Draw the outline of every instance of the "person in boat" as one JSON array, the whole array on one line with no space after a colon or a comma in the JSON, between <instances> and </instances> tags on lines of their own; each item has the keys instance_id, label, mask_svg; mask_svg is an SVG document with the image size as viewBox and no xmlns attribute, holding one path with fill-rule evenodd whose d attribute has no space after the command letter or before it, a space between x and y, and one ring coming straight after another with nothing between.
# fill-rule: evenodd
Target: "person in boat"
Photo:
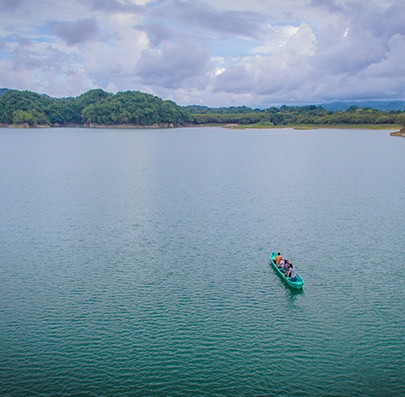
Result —
<instances>
[{"instance_id":1,"label":"person in boat","mask_svg":"<svg viewBox=\"0 0 405 397\"><path fill-rule=\"evenodd\" d=\"M279 252L275 258L275 262L278 268L279 266L280 268L280 262L282 258L280 253Z\"/></svg>"},{"instance_id":2,"label":"person in boat","mask_svg":"<svg viewBox=\"0 0 405 397\"><path fill-rule=\"evenodd\" d=\"M289 270L290 262L287 260L285 260L284 265L282 269L284 273L284 275L288 276L287 275Z\"/></svg>"},{"instance_id":3,"label":"person in boat","mask_svg":"<svg viewBox=\"0 0 405 397\"><path fill-rule=\"evenodd\" d=\"M281 258L280 262L278 266L279 269L285 272L285 266L287 262L284 258Z\"/></svg>"},{"instance_id":4,"label":"person in boat","mask_svg":"<svg viewBox=\"0 0 405 397\"><path fill-rule=\"evenodd\" d=\"M281 269L284 273L285 275L288 271L289 265L290 262L286 259L283 258L283 259L281 263L282 263Z\"/></svg>"},{"instance_id":5,"label":"person in boat","mask_svg":"<svg viewBox=\"0 0 405 397\"><path fill-rule=\"evenodd\" d=\"M297 279L296 275L296 270L292 263L289 263L289 267L288 271L287 276L290 277L291 281L295 282Z\"/></svg>"}]
</instances>

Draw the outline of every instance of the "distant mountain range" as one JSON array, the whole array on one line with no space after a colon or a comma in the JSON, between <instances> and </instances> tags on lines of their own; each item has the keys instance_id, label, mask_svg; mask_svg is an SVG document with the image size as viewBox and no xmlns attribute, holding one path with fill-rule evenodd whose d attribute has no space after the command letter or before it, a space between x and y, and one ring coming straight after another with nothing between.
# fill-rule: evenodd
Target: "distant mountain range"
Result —
<instances>
[{"instance_id":1,"label":"distant mountain range","mask_svg":"<svg viewBox=\"0 0 405 397\"><path fill-rule=\"evenodd\" d=\"M405 101L355 101L345 102L337 102L318 104L315 106L322 106L325 110L336 111L343 111L347 110L350 106L356 106L360 108L370 108L378 110L389 111L403 111L405 108ZM0 88L0 96L4 95L4 94L11 89L5 88ZM42 95L49 97L48 95L44 94Z\"/></svg>"},{"instance_id":2,"label":"distant mountain range","mask_svg":"<svg viewBox=\"0 0 405 397\"><path fill-rule=\"evenodd\" d=\"M405 106L405 101L353 101L349 102L337 102L321 104L317 105L322 106L325 110L336 111L343 111L347 110L350 106L356 106L360 108L370 108L378 110L391 111L395 111L399 110L400 111L404 110Z\"/></svg>"}]
</instances>

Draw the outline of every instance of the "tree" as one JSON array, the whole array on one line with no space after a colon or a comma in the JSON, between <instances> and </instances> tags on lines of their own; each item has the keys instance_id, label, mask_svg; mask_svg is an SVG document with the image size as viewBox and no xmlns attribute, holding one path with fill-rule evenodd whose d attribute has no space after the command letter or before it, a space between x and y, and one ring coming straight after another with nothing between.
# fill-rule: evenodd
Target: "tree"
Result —
<instances>
[{"instance_id":1,"label":"tree","mask_svg":"<svg viewBox=\"0 0 405 397\"><path fill-rule=\"evenodd\" d=\"M31 111L19 110L15 110L12 115L14 125L15 124L19 124L28 123L30 127L31 126L35 126L39 124L45 125L43 124L49 124L49 119L42 113L35 110Z\"/></svg>"},{"instance_id":2,"label":"tree","mask_svg":"<svg viewBox=\"0 0 405 397\"><path fill-rule=\"evenodd\" d=\"M32 112L27 111L23 110L15 110L12 115L12 119L14 124L22 124L27 123L30 125L36 124Z\"/></svg>"},{"instance_id":3,"label":"tree","mask_svg":"<svg viewBox=\"0 0 405 397\"><path fill-rule=\"evenodd\" d=\"M397 119L397 123L401 125L405 128L405 109L404 112L403 112L397 116L396 121Z\"/></svg>"}]
</instances>

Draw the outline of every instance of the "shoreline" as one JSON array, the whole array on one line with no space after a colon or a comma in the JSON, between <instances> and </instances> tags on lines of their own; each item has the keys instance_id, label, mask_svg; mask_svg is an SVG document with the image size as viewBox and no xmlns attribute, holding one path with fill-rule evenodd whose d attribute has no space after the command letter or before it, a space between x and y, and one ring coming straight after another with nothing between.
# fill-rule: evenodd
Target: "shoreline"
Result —
<instances>
[{"instance_id":1,"label":"shoreline","mask_svg":"<svg viewBox=\"0 0 405 397\"><path fill-rule=\"evenodd\" d=\"M27 123L23 123L21 124L0 124L0 128L13 128L32 129L55 128L89 128L112 129L147 129L170 128L176 128L177 126L172 123L156 124L149 125L145 126L143 125L121 124L108 125L104 124L96 124L92 123L80 124L57 124L57 123L49 125L48 124L31 126Z\"/></svg>"},{"instance_id":2,"label":"shoreline","mask_svg":"<svg viewBox=\"0 0 405 397\"><path fill-rule=\"evenodd\" d=\"M401 128L401 125L389 124L339 124L333 125L327 124L317 125L277 125L249 124L245 125L241 124L217 124L213 123L201 124L189 124L176 126L172 123L146 125L118 124L111 125L90 123L88 124L72 124L62 125L58 124L29 126L27 122L22 124L0 124L0 128L23 129L43 129L47 128L54 129L61 128L106 129L152 129L179 128L218 127L237 130L254 129L283 129L288 128L296 130L333 129L361 129L384 130L397 130L390 133L390 136L396 136L405 137L405 128Z\"/></svg>"},{"instance_id":3,"label":"shoreline","mask_svg":"<svg viewBox=\"0 0 405 397\"><path fill-rule=\"evenodd\" d=\"M405 137L405 128L403 128L400 130L395 132L391 132L390 135L390 136Z\"/></svg>"},{"instance_id":4,"label":"shoreline","mask_svg":"<svg viewBox=\"0 0 405 397\"><path fill-rule=\"evenodd\" d=\"M383 131L390 130L397 130L390 133L390 135L397 136L404 136L405 132L405 129L401 129L401 125L391 124L337 124L333 125L327 124L317 125L302 125L262 126L258 126L254 125L223 125L223 127L234 129L280 129L287 128L297 130L303 130L301 131L320 129L356 129L379 130Z\"/></svg>"}]
</instances>

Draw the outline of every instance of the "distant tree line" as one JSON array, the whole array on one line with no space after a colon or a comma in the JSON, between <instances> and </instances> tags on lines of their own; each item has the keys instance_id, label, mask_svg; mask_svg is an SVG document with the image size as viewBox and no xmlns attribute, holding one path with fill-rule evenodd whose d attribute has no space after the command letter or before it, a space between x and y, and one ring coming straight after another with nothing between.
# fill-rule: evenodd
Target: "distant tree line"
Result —
<instances>
[{"instance_id":1,"label":"distant tree line","mask_svg":"<svg viewBox=\"0 0 405 397\"><path fill-rule=\"evenodd\" d=\"M351 106L345 111L329 111L320 106L311 105L302 107L292 106L271 107L266 109L253 109L245 107L217 108L211 108L193 105L184 108L190 113L190 122L196 124L219 123L256 124L270 124L276 126L299 125L327 125L350 124L405 124L404 112L398 111L381 111L369 108L359 108L356 106Z\"/></svg>"},{"instance_id":2,"label":"distant tree line","mask_svg":"<svg viewBox=\"0 0 405 397\"><path fill-rule=\"evenodd\" d=\"M306 125L370 124L400 124L405 125L405 115L403 111L390 111L352 106L345 111L338 111L334 112L315 105L303 106L290 106L272 107L265 109L251 108L246 106L213 108L195 105L189 106L179 106L172 101L164 100L152 95L135 91L119 92L115 94L108 93L100 89L91 90L77 97L63 98L58 99L28 91L21 91L0 89L0 123L5 125L16 124L26 124L30 126L47 125L53 126L64 125L105 125L172 126L218 124L232 124L273 126Z\"/></svg>"}]
</instances>

